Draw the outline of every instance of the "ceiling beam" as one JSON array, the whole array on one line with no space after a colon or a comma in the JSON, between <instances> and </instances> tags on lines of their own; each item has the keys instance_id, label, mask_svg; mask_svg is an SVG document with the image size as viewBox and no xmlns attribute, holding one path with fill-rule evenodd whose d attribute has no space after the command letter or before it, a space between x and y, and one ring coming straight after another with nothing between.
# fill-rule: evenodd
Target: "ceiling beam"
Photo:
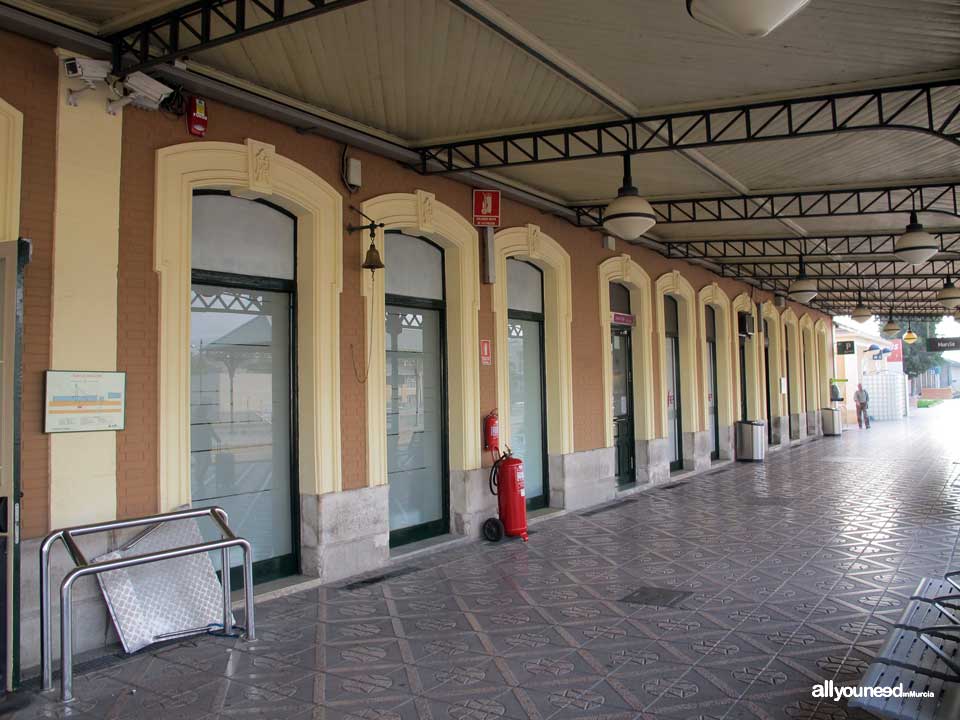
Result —
<instances>
[{"instance_id":1,"label":"ceiling beam","mask_svg":"<svg viewBox=\"0 0 960 720\"><path fill-rule=\"evenodd\" d=\"M960 218L960 183L915 184L873 188L808 190L795 192L761 193L733 196L681 198L650 201L659 224L682 224L686 223L820 217L837 217L897 213L912 211L937 213ZM589 227L602 225L606 204L573 205L579 225Z\"/></svg>"},{"instance_id":2,"label":"ceiling beam","mask_svg":"<svg viewBox=\"0 0 960 720\"><path fill-rule=\"evenodd\" d=\"M871 130L909 130L934 136L960 147L960 80L942 80L886 88L719 107L715 108L647 116L553 129L474 138L420 147L422 173L445 173L547 163L568 160L701 148ZM430 168L434 160L440 169Z\"/></svg>"},{"instance_id":3,"label":"ceiling beam","mask_svg":"<svg viewBox=\"0 0 960 720\"><path fill-rule=\"evenodd\" d=\"M813 279L827 279L844 280L853 288L862 287L861 280L894 279L937 280L942 283L947 277L957 278L958 261L952 259L944 261L932 261L923 266L923 272L916 271L913 267L900 262L890 261L856 261L852 262L832 261L817 261L805 263L808 276ZM800 270L799 263L790 261L783 261L778 263L723 264L719 266L721 276L740 278L744 277L793 280L798 276Z\"/></svg>"},{"instance_id":4,"label":"ceiling beam","mask_svg":"<svg viewBox=\"0 0 960 720\"><path fill-rule=\"evenodd\" d=\"M877 259L878 255L891 256L898 236L893 234L868 234L864 235L836 235L809 237L791 237L736 239L696 239L660 240L666 247L667 256L687 259L696 258L708 259L727 264L741 263L746 264L769 261L780 262L799 259L802 255L809 264L825 257L836 256L851 257L855 260L868 258ZM939 253L949 255L960 254L960 231L931 233L939 244Z\"/></svg>"},{"instance_id":5,"label":"ceiling beam","mask_svg":"<svg viewBox=\"0 0 960 720\"><path fill-rule=\"evenodd\" d=\"M158 16L145 20L113 34L106 39L112 44L114 72L122 76L172 62L186 55L195 53L354 5L367 0L306 0L306 9L303 3L287 3L283 0L197 0ZM295 6L302 9L294 10L289 6Z\"/></svg>"}]
</instances>

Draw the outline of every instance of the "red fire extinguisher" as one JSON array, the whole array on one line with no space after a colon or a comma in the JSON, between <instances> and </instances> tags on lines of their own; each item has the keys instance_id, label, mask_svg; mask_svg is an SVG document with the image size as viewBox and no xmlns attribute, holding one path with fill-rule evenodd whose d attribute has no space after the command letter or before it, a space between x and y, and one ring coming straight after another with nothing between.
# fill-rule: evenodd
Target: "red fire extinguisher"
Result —
<instances>
[{"instance_id":1,"label":"red fire extinguisher","mask_svg":"<svg viewBox=\"0 0 960 720\"><path fill-rule=\"evenodd\" d=\"M483 534L488 541L497 542L505 535L513 537L521 537L525 543L528 539L526 516L526 503L523 464L521 459L512 456L508 449L507 453L498 458L491 469L489 480L489 486L492 493L497 496L499 518L490 518L485 521L482 528Z\"/></svg>"},{"instance_id":2,"label":"red fire extinguisher","mask_svg":"<svg viewBox=\"0 0 960 720\"><path fill-rule=\"evenodd\" d=\"M497 412L495 408L484 420L484 449L488 450L495 456L499 456L499 425Z\"/></svg>"}]
</instances>

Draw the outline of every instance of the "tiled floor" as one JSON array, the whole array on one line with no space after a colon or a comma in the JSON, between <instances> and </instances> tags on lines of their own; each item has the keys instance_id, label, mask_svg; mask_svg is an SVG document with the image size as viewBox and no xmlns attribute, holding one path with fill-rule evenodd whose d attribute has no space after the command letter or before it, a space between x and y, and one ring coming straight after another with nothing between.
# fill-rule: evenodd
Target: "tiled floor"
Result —
<instances>
[{"instance_id":1,"label":"tiled floor","mask_svg":"<svg viewBox=\"0 0 960 720\"><path fill-rule=\"evenodd\" d=\"M760 718L831 719L862 716L811 697L811 686L824 679L855 683L921 577L952 568L960 529L960 401L953 401L902 423L876 423L871 431L853 431L772 454L765 464L729 466L672 488L663 487L599 512L571 514L539 524L529 543L473 543L409 560L416 572L354 589L327 587L259 605L257 643L200 638L113 663L77 677L75 702L67 708L43 698L14 717L138 718L188 720L271 718L298 720L475 720ZM673 607L650 607L621 601L644 586L690 592Z\"/></svg>"}]
</instances>

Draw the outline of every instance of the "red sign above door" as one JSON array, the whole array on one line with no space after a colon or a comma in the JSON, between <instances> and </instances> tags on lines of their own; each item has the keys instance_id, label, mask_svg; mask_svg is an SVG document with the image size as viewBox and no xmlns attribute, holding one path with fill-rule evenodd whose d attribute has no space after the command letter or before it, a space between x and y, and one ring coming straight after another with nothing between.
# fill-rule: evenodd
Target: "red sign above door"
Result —
<instances>
[{"instance_id":1,"label":"red sign above door","mask_svg":"<svg viewBox=\"0 0 960 720\"><path fill-rule=\"evenodd\" d=\"M634 315L625 313L611 312L611 323L615 325L624 325L631 326L635 325L635 320Z\"/></svg>"},{"instance_id":2,"label":"red sign above door","mask_svg":"<svg viewBox=\"0 0 960 720\"><path fill-rule=\"evenodd\" d=\"M499 227L501 223L500 205L501 195L499 190L489 190L473 189L473 225L481 227Z\"/></svg>"}]
</instances>

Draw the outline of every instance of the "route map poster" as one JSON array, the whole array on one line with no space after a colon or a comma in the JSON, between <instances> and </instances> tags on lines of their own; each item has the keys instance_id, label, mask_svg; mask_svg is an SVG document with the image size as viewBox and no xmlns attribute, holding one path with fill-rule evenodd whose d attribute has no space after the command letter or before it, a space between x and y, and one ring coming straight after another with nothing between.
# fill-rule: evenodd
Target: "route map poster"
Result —
<instances>
[{"instance_id":1,"label":"route map poster","mask_svg":"<svg viewBox=\"0 0 960 720\"><path fill-rule=\"evenodd\" d=\"M59 371L47 370L46 375L45 414L44 432L49 433L123 430L125 423L125 386L126 374L122 372L76 371Z\"/></svg>"}]
</instances>

